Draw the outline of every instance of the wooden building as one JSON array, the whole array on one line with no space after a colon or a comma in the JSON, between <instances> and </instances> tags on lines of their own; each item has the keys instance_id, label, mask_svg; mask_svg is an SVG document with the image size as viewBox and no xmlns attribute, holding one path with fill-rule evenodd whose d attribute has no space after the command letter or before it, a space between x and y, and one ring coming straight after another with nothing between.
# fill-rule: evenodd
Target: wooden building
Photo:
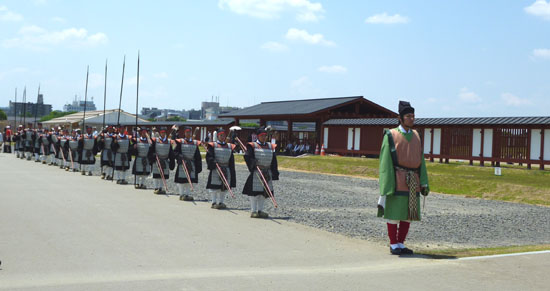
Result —
<instances>
[{"instance_id":1,"label":"wooden building","mask_svg":"<svg viewBox=\"0 0 550 291\"><path fill-rule=\"evenodd\" d=\"M544 166L550 164L550 117L503 117L481 118L417 118L415 122L415 129L419 131L422 138L425 157L433 161L437 159L447 162L451 159L466 160L471 164L475 161L479 161L482 166L487 162L498 166L501 162L526 164L530 168L532 164L538 164L541 170ZM397 118L359 118L357 119L331 119L323 124L324 141L327 152L345 155L379 155L384 129L393 128L398 125Z\"/></svg>"},{"instance_id":2,"label":"wooden building","mask_svg":"<svg viewBox=\"0 0 550 291\"><path fill-rule=\"evenodd\" d=\"M295 141L293 124L299 122L311 122L315 123L315 132L307 133L314 135L314 139L315 143L320 144L323 139L322 124L326 121L337 118L380 118L397 117L396 113L366 99L361 96L354 96L352 97L343 97L286 101L264 102L260 104L249 107L224 114L219 116L225 118L234 118L237 126L241 120L249 120L254 119L259 121L260 125L266 125L268 121L285 121L287 125L287 132L279 131L285 136L279 136L283 146L287 142Z\"/></svg>"}]
</instances>

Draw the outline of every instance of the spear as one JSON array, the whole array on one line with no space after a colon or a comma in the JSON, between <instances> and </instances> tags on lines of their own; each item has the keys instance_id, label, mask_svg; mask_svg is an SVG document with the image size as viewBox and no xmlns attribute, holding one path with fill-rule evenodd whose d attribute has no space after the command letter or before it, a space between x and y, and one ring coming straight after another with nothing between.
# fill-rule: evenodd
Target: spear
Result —
<instances>
[{"instance_id":1,"label":"spear","mask_svg":"<svg viewBox=\"0 0 550 291\"><path fill-rule=\"evenodd\" d=\"M14 127L13 125L14 130L14 132L13 130L14 136L18 129L17 126L17 86L15 89L15 97L14 114ZM18 147L17 141L15 144L16 149L13 151L14 153L20 149L16 148ZM11 146L11 141L10 143L10 148Z\"/></svg>"},{"instance_id":2,"label":"spear","mask_svg":"<svg viewBox=\"0 0 550 291\"><path fill-rule=\"evenodd\" d=\"M123 66L121 83L121 87L119 100L119 104L117 120L117 127L119 126L120 118L121 105L123 89L123 85L125 68L125 57L124 55ZM114 153L113 162L116 164L116 154L117 154L116 152ZM116 166L116 165L112 165L114 166L113 171L113 176L114 174L114 169ZM123 165L122 164L122 158L121 160L121 167L125 166ZM115 179L110 180L113 182L114 180Z\"/></svg>"},{"instance_id":3,"label":"spear","mask_svg":"<svg viewBox=\"0 0 550 291\"><path fill-rule=\"evenodd\" d=\"M82 137L87 133L85 126L85 122L87 99L88 84L89 74L89 66L88 64L87 69L86 84L85 91L85 95L84 108L82 124L82 130L84 131ZM78 170L82 171L82 163L80 163L79 166L80 169ZM85 152L83 151L79 154L81 155ZM80 159L84 160L83 158Z\"/></svg>"},{"instance_id":4,"label":"spear","mask_svg":"<svg viewBox=\"0 0 550 291\"><path fill-rule=\"evenodd\" d=\"M88 84L89 74L89 66L87 66L86 86L85 89L85 95L84 110L83 115L82 128L85 132L85 122L87 99Z\"/></svg>"},{"instance_id":5,"label":"spear","mask_svg":"<svg viewBox=\"0 0 550 291\"><path fill-rule=\"evenodd\" d=\"M105 120L106 102L106 91L107 73L107 60L106 58L105 70L105 74L104 97L104 104L103 117L102 132L105 127Z\"/></svg>"},{"instance_id":6,"label":"spear","mask_svg":"<svg viewBox=\"0 0 550 291\"><path fill-rule=\"evenodd\" d=\"M26 86L24 87L23 98L23 126L25 129L26 123Z\"/></svg>"},{"instance_id":7,"label":"spear","mask_svg":"<svg viewBox=\"0 0 550 291\"><path fill-rule=\"evenodd\" d=\"M107 58L106 60L105 66L105 70L104 95L104 103L103 116L103 120L102 127L100 132L102 133L105 128L105 124L106 104L106 91L107 73ZM100 162L101 169L101 173L102 175L104 174L103 169L103 165L102 167ZM100 159L101 161L101 158Z\"/></svg>"},{"instance_id":8,"label":"spear","mask_svg":"<svg viewBox=\"0 0 550 291\"><path fill-rule=\"evenodd\" d=\"M136 139L136 143L139 137L138 130L138 111L139 91L139 81L140 61L140 54L138 49L138 53L137 72L137 80L136 99L136 114L135 123ZM137 183L137 164L136 165L136 173L134 176L134 187ZM137 163L137 159L136 158L136 163ZM145 168L144 171L145 173Z\"/></svg>"},{"instance_id":9,"label":"spear","mask_svg":"<svg viewBox=\"0 0 550 291\"><path fill-rule=\"evenodd\" d=\"M37 101L35 105L34 112L35 113L34 116L34 125L32 125L36 128L37 111L38 107L38 101L40 93L40 84L39 84L37 96Z\"/></svg>"},{"instance_id":10,"label":"spear","mask_svg":"<svg viewBox=\"0 0 550 291\"><path fill-rule=\"evenodd\" d=\"M18 129L17 128L17 88L15 88L15 96L14 113L15 118L14 122L15 124L14 126L14 130Z\"/></svg>"}]
</instances>

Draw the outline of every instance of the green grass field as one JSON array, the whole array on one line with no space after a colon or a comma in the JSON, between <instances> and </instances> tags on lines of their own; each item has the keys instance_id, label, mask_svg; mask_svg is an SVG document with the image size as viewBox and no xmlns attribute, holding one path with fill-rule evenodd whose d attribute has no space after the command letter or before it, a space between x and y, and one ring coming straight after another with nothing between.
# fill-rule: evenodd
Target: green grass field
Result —
<instances>
[{"instance_id":1,"label":"green grass field","mask_svg":"<svg viewBox=\"0 0 550 291\"><path fill-rule=\"evenodd\" d=\"M502 176L495 176L493 167L470 166L466 163L454 162L447 164L432 163L427 162L427 166L431 191L439 193L461 195L469 197L473 197L531 204L550 206L550 171L541 171L537 169L528 170L522 167L512 166L502 168ZM379 159L329 156L316 156L294 157L278 156L279 168L284 169L330 174L352 176L377 179ZM236 162L243 162L242 157L236 155Z\"/></svg>"}]
</instances>

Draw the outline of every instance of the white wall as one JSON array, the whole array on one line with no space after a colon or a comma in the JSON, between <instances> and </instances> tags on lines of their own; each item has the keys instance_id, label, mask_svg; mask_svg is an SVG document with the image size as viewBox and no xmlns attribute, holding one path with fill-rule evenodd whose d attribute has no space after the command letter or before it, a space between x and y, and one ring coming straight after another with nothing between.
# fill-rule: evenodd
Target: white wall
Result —
<instances>
[{"instance_id":1,"label":"white wall","mask_svg":"<svg viewBox=\"0 0 550 291\"><path fill-rule=\"evenodd\" d=\"M353 148L353 128L348 128L348 139L347 148L348 150L352 150Z\"/></svg>"},{"instance_id":2,"label":"white wall","mask_svg":"<svg viewBox=\"0 0 550 291\"><path fill-rule=\"evenodd\" d=\"M323 143L325 148L328 148L329 132L329 128L325 127L324 130L324 138Z\"/></svg>"},{"instance_id":3,"label":"white wall","mask_svg":"<svg viewBox=\"0 0 550 291\"><path fill-rule=\"evenodd\" d=\"M481 129L473 129L473 137L472 156L475 157L480 157L481 151Z\"/></svg>"},{"instance_id":4,"label":"white wall","mask_svg":"<svg viewBox=\"0 0 550 291\"><path fill-rule=\"evenodd\" d=\"M436 128L434 131L434 137L433 154L435 155L439 155L441 151L441 130L440 128Z\"/></svg>"},{"instance_id":5,"label":"white wall","mask_svg":"<svg viewBox=\"0 0 550 291\"><path fill-rule=\"evenodd\" d=\"M549 161L550 159L550 130L546 129L544 133L544 159L545 161Z\"/></svg>"},{"instance_id":6,"label":"white wall","mask_svg":"<svg viewBox=\"0 0 550 291\"><path fill-rule=\"evenodd\" d=\"M360 132L361 134L360 128L355 128L354 146L354 150L360 150Z\"/></svg>"},{"instance_id":7,"label":"white wall","mask_svg":"<svg viewBox=\"0 0 550 291\"><path fill-rule=\"evenodd\" d=\"M531 132L531 138L530 159L533 160L539 160L540 158L540 154L541 146L540 148L541 142L541 130L537 129L532 129Z\"/></svg>"},{"instance_id":8,"label":"white wall","mask_svg":"<svg viewBox=\"0 0 550 291\"><path fill-rule=\"evenodd\" d=\"M424 154L429 154L431 149L431 129L427 128L424 131Z\"/></svg>"},{"instance_id":9,"label":"white wall","mask_svg":"<svg viewBox=\"0 0 550 291\"><path fill-rule=\"evenodd\" d=\"M485 129L484 132L484 140L483 153L483 157L492 157L492 151L493 133L493 129Z\"/></svg>"}]
</instances>

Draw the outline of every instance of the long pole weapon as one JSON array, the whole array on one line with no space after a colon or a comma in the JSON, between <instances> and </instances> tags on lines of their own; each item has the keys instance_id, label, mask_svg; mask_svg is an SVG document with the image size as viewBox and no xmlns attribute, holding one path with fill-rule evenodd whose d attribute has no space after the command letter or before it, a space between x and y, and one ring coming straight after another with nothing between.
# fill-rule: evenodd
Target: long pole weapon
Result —
<instances>
[{"instance_id":1,"label":"long pole weapon","mask_svg":"<svg viewBox=\"0 0 550 291\"><path fill-rule=\"evenodd\" d=\"M86 113L87 105L87 94L88 88L89 70L89 66L88 64L87 69L86 83L85 90L85 95L84 108L82 124L82 130L84 131L82 137L83 141L84 140L84 136L87 132L85 126ZM80 172L82 169L82 163L79 164ZM79 154L83 155L84 151L84 150ZM83 160L82 156L81 159Z\"/></svg>"},{"instance_id":2,"label":"long pole weapon","mask_svg":"<svg viewBox=\"0 0 550 291\"><path fill-rule=\"evenodd\" d=\"M14 132L13 137L18 129L17 124L17 86L15 89L15 96L14 113L14 124L13 129L14 127L13 134ZM17 143L15 143L15 145L16 149L12 152L14 153L19 150L17 147ZM21 138L19 136L19 142ZM10 143L10 149L11 147L11 141Z\"/></svg>"},{"instance_id":3,"label":"long pole weapon","mask_svg":"<svg viewBox=\"0 0 550 291\"><path fill-rule=\"evenodd\" d=\"M256 165L257 174L260 179L261 182L264 189L270 198L275 208L279 207L278 206L273 194L270 189L267 181L260 168ZM246 148L242 142L237 136L236 139L243 150L243 151L246 155L247 151Z\"/></svg>"},{"instance_id":4,"label":"long pole weapon","mask_svg":"<svg viewBox=\"0 0 550 291\"><path fill-rule=\"evenodd\" d=\"M104 101L103 118L102 128L101 130L103 131L105 127L105 123L106 105L106 92L107 74L107 61L106 59L105 68L105 73L104 90Z\"/></svg>"},{"instance_id":5,"label":"long pole weapon","mask_svg":"<svg viewBox=\"0 0 550 291\"><path fill-rule=\"evenodd\" d=\"M25 84L23 95L23 128L25 128L26 124L26 86Z\"/></svg>"},{"instance_id":6,"label":"long pole weapon","mask_svg":"<svg viewBox=\"0 0 550 291\"><path fill-rule=\"evenodd\" d=\"M139 82L140 62L140 54L138 50L137 74L137 80L136 99L136 113L135 124L136 138L136 142L138 139L138 110L139 90ZM138 168L136 168L136 174L134 176L134 187L137 183L137 169ZM136 160L136 164L137 163L137 160ZM136 165L136 166L137 167L137 164Z\"/></svg>"},{"instance_id":7,"label":"long pole weapon","mask_svg":"<svg viewBox=\"0 0 550 291\"><path fill-rule=\"evenodd\" d=\"M120 118L121 104L123 89L123 85L125 69L125 55L124 57L122 73L121 86L119 101L118 113L117 120L117 127L119 127ZM117 152L115 152L113 158L113 163L117 164L116 163L116 156ZM113 177L114 175L114 170L116 165L113 164ZM115 179L110 180L113 182L114 180ZM122 158L121 160L121 164L122 164ZM123 165L121 165L121 167L125 166Z\"/></svg>"},{"instance_id":8,"label":"long pole weapon","mask_svg":"<svg viewBox=\"0 0 550 291\"><path fill-rule=\"evenodd\" d=\"M39 84L37 96L37 101L34 108L35 109L34 112L34 126L36 129L36 125L37 121L36 122L37 117L38 105L38 101L40 93L40 84Z\"/></svg>"},{"instance_id":9,"label":"long pole weapon","mask_svg":"<svg viewBox=\"0 0 550 291\"><path fill-rule=\"evenodd\" d=\"M104 139L104 135L103 132L105 128L106 108L106 92L107 74L107 60L106 58L105 68L105 72L104 91L104 103L103 116L103 120L102 124L101 133ZM103 170L103 166L101 166L101 174L103 175L104 174ZM102 160L102 154L100 159L101 160ZM101 165L101 161L100 161L100 165Z\"/></svg>"}]
</instances>

